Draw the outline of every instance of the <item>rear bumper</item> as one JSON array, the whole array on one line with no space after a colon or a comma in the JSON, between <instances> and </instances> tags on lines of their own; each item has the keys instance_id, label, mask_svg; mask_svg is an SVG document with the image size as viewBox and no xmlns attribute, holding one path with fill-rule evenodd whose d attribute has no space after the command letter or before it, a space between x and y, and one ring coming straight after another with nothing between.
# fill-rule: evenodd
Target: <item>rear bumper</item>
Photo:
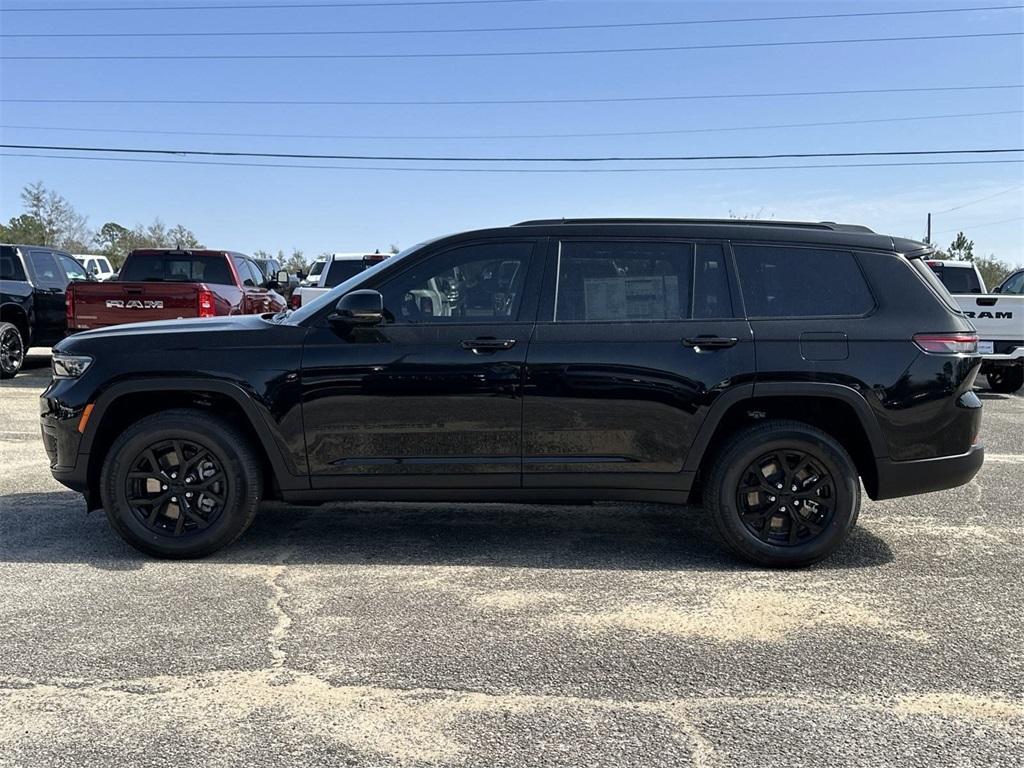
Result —
<instances>
[{"instance_id":1,"label":"rear bumper","mask_svg":"<svg viewBox=\"0 0 1024 768\"><path fill-rule=\"evenodd\" d=\"M1005 353L986 354L981 357L983 368L987 365L992 366L1024 364L1024 344L1023 344Z\"/></svg>"},{"instance_id":2,"label":"rear bumper","mask_svg":"<svg viewBox=\"0 0 1024 768\"><path fill-rule=\"evenodd\" d=\"M953 488L970 482L981 468L984 460L984 446L977 444L964 454L920 460L904 461L892 461L884 458L877 461L877 484L876 493L871 497L877 500L907 496Z\"/></svg>"}]
</instances>

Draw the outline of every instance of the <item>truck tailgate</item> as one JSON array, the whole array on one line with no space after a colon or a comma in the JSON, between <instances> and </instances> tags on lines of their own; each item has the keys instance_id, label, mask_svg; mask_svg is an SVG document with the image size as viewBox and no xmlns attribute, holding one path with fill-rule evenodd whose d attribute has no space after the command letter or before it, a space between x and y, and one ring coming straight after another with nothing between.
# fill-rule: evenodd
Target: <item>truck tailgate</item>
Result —
<instances>
[{"instance_id":1,"label":"truck tailgate","mask_svg":"<svg viewBox=\"0 0 1024 768\"><path fill-rule=\"evenodd\" d=\"M979 353L984 354L1003 354L1002 349L1007 343L1024 344L1024 296L996 294L958 294L953 297L961 309L974 325L978 333L979 341Z\"/></svg>"},{"instance_id":2,"label":"truck tailgate","mask_svg":"<svg viewBox=\"0 0 1024 768\"><path fill-rule=\"evenodd\" d=\"M68 289L68 330L82 330L124 323L198 317L198 291L205 289L201 284L184 282L105 282L101 283L72 283Z\"/></svg>"}]
</instances>

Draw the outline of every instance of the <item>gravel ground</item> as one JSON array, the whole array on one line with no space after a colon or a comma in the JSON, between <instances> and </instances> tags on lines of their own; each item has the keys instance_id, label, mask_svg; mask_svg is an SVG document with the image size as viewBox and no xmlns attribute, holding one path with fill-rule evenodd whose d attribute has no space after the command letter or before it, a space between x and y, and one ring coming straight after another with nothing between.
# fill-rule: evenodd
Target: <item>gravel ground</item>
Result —
<instances>
[{"instance_id":1,"label":"gravel ground","mask_svg":"<svg viewBox=\"0 0 1024 768\"><path fill-rule=\"evenodd\" d=\"M645 766L1020 766L1024 760L1024 565L1018 539L1024 507L1024 398L983 392L988 460L976 480L963 488L914 498L865 504L858 529L836 557L807 571L775 572L746 567L725 554L697 509L605 502L591 506L441 505L346 503L310 509L267 505L242 541L201 562L156 562L133 551L111 533L102 514L85 515L82 500L52 480L38 435L36 398L46 383L48 360L36 355L25 374L0 386L0 766Z\"/></svg>"}]
</instances>

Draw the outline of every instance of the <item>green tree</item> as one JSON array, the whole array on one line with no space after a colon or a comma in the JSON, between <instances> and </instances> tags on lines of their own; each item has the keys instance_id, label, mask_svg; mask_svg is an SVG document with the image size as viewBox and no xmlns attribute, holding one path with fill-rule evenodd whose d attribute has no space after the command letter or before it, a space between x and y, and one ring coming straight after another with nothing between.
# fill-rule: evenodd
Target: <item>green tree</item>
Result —
<instances>
[{"instance_id":1,"label":"green tree","mask_svg":"<svg viewBox=\"0 0 1024 768\"><path fill-rule=\"evenodd\" d=\"M960 231L949 247L947 253L951 259L966 261L974 261L974 257L973 250L974 244L973 240L968 240L964 232Z\"/></svg>"},{"instance_id":2,"label":"green tree","mask_svg":"<svg viewBox=\"0 0 1024 768\"><path fill-rule=\"evenodd\" d=\"M986 256L978 256L971 259L983 277L986 287L990 292L1010 274L1013 270L1012 266L998 259L993 255Z\"/></svg>"},{"instance_id":3,"label":"green tree","mask_svg":"<svg viewBox=\"0 0 1024 768\"><path fill-rule=\"evenodd\" d=\"M38 220L42 225L47 244L71 251L87 251L95 235L88 227L86 217L76 211L69 201L54 191L46 189L41 181L26 186L22 191L21 196L27 214Z\"/></svg>"},{"instance_id":4,"label":"green tree","mask_svg":"<svg viewBox=\"0 0 1024 768\"><path fill-rule=\"evenodd\" d=\"M0 241L10 243L32 245L46 245L46 232L43 223L30 214L23 214L16 217L12 217L7 226L0 224Z\"/></svg>"}]
</instances>

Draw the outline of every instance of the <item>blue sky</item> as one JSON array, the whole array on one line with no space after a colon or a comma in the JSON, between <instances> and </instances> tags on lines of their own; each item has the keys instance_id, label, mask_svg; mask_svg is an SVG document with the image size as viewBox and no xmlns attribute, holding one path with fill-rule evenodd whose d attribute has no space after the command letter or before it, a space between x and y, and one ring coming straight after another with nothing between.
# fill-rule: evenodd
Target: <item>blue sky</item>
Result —
<instances>
[{"instance_id":1,"label":"blue sky","mask_svg":"<svg viewBox=\"0 0 1024 768\"><path fill-rule=\"evenodd\" d=\"M921 238L927 211L947 211L987 196L991 199L934 216L935 241L946 245L960 228L976 241L976 251L1024 264L1024 164L587 174L485 173L234 167L3 157L0 161L0 218L20 212L20 187L37 179L63 194L98 227L110 219L129 226L156 218L189 226L210 246L244 250L301 248L308 254L410 244L438 234L538 217L569 216L727 216L732 213L781 219L831 219L865 224L879 231ZM344 154L724 154L1020 147L1024 138L1024 89L975 91L585 104L342 106L87 104L0 104L0 125L4 141L16 143ZM0 75L1 98L392 100L557 99L1012 84L1024 83L1024 37L716 50L489 58L224 61L3 61ZM202 38L3 38L3 54L393 53L556 50L1024 31L1022 10L967 13L612 29L457 34ZM180 11L0 13L3 33L187 31L373 30L636 22L999 5L995 2L592 2L555 0L487 5ZM1013 114L761 130L703 130L718 128L993 112ZM3 0L2 7L145 5L139 0ZM687 133L559 138L380 138L375 137L476 136L691 131ZM367 136L359 139L156 134L146 131ZM203 0L156 0L152 4L203 4ZM673 167L731 165L698 161Z\"/></svg>"}]
</instances>

